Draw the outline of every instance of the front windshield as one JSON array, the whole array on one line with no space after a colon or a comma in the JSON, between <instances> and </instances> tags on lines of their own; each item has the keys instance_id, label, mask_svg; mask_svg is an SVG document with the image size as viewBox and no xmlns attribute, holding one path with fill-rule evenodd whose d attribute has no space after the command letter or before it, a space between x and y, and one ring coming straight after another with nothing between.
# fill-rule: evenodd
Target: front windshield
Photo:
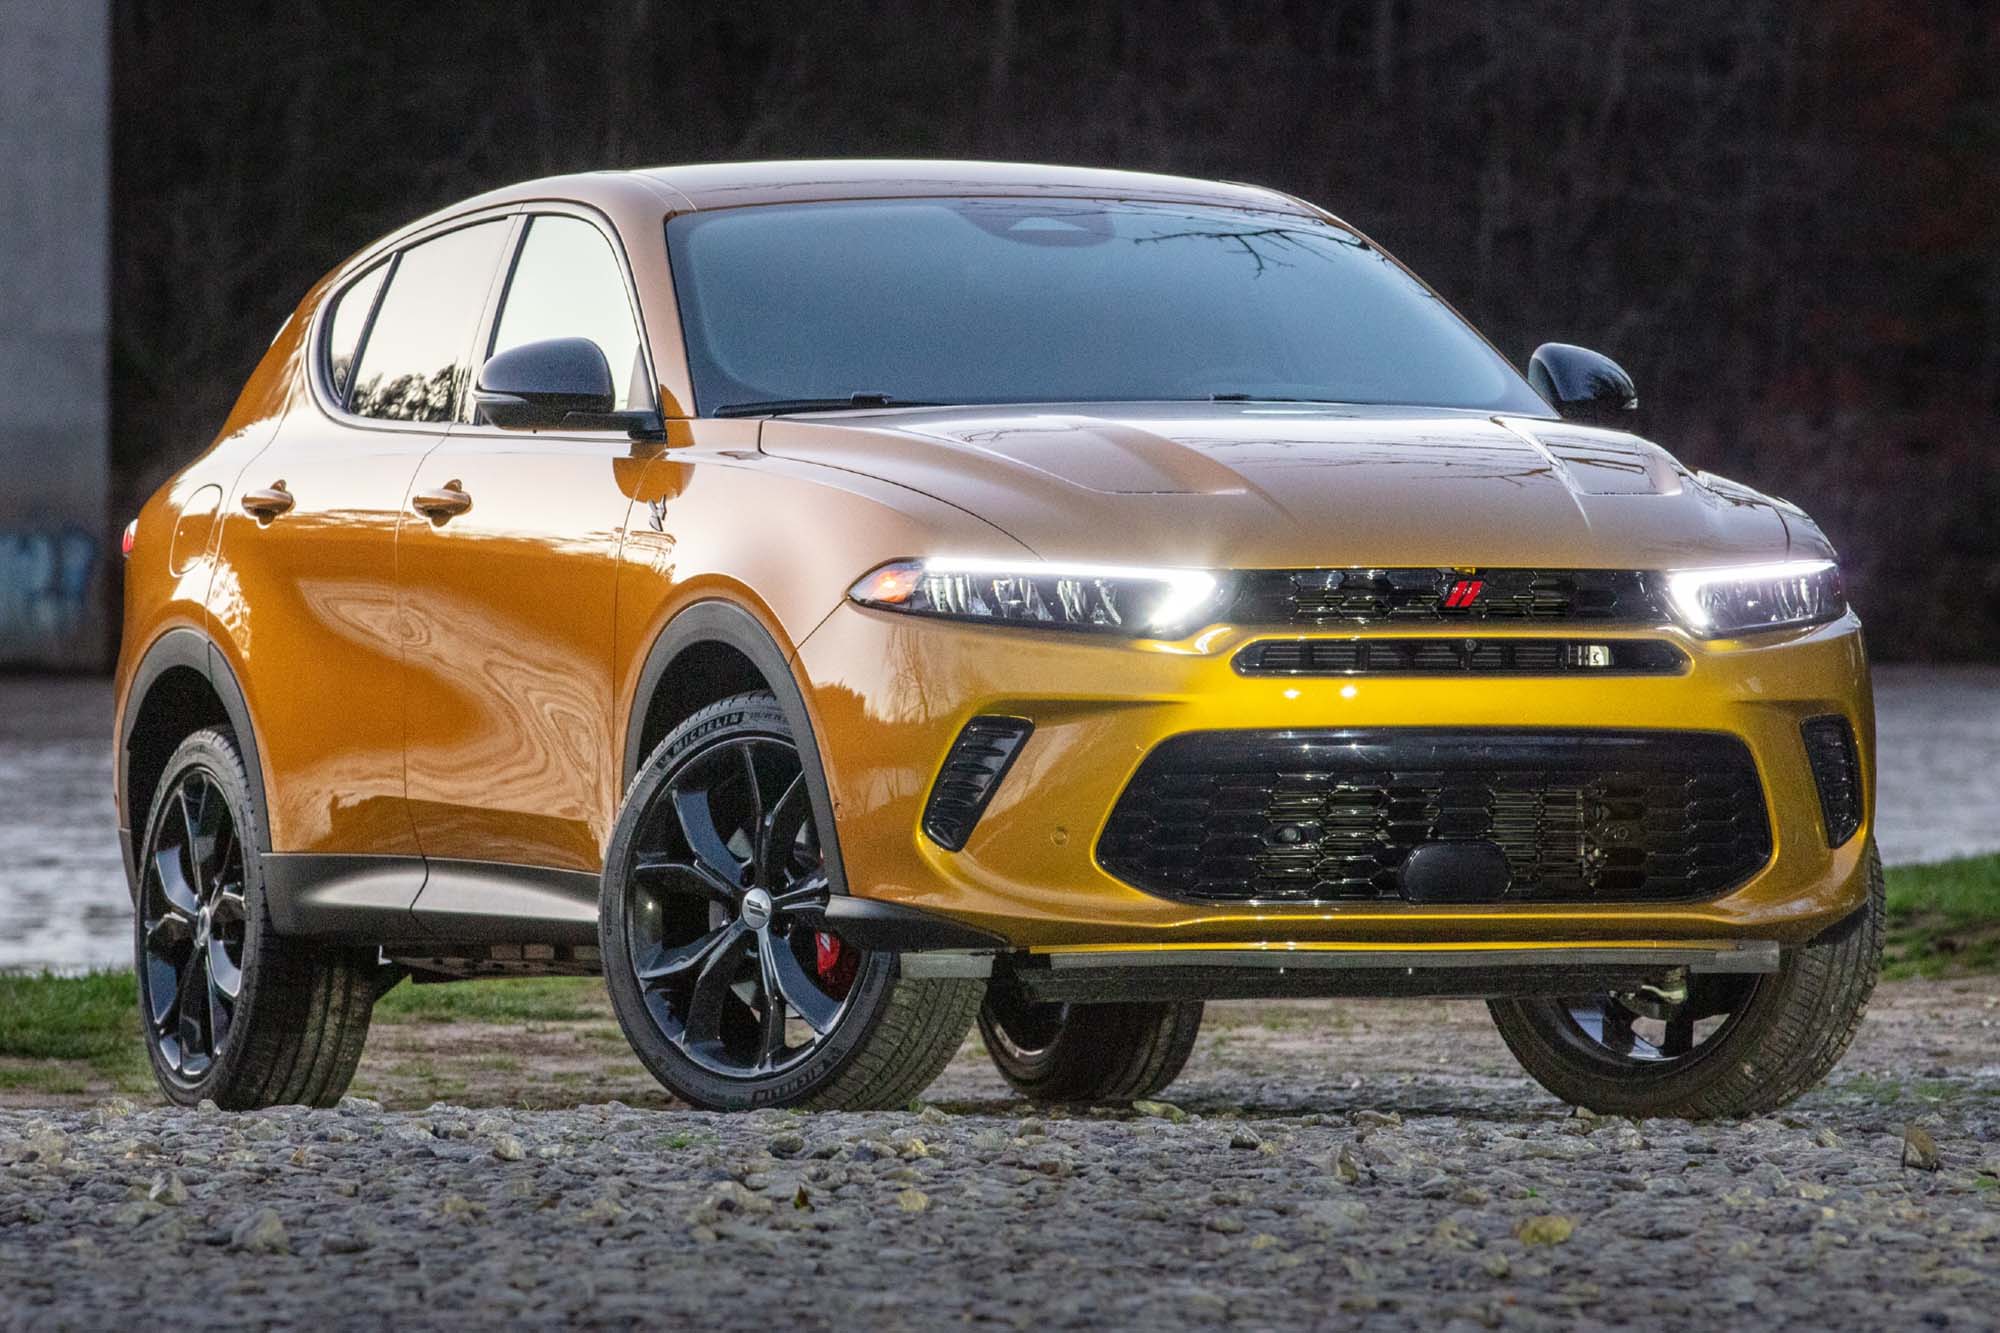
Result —
<instances>
[{"instance_id":1,"label":"front windshield","mask_svg":"<svg viewBox=\"0 0 2000 1333\"><path fill-rule=\"evenodd\" d=\"M893 200L751 207L681 215L668 224L668 243L699 411L711 413L850 402L975 403L1259 399L1468 408L1547 415L1548 408L1513 370L1430 292L1354 233L1301 215L1200 206L1078 199L1002 198Z\"/></svg>"}]
</instances>

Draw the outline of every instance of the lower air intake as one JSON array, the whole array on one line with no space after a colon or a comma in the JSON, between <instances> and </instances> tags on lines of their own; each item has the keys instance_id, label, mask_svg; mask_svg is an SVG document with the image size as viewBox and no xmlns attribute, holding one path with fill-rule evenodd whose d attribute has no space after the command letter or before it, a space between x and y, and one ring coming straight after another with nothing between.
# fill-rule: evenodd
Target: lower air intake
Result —
<instances>
[{"instance_id":1,"label":"lower air intake","mask_svg":"<svg viewBox=\"0 0 2000 1333\"><path fill-rule=\"evenodd\" d=\"M1855 740L1850 724L1840 715L1813 717L1802 723L1801 730L1821 806L1828 846L1836 848L1846 843L1859 829L1862 819L1862 791Z\"/></svg>"},{"instance_id":2,"label":"lower air intake","mask_svg":"<svg viewBox=\"0 0 2000 1333\"><path fill-rule=\"evenodd\" d=\"M1769 860L1773 848L1764 795L1748 748L1731 736L1692 732L1379 729L1194 733L1170 739L1151 752L1117 803L1098 845L1098 861L1109 873L1148 892L1189 902L1402 901L1404 863L1415 849L1435 842L1476 841L1499 845L1508 865L1495 902L1662 902L1712 898L1746 881Z\"/></svg>"},{"instance_id":3,"label":"lower air intake","mask_svg":"<svg viewBox=\"0 0 2000 1333\"><path fill-rule=\"evenodd\" d=\"M962 849L1034 726L1024 719L996 716L980 716L968 723L954 742L936 778L921 823L926 834L939 845L954 852Z\"/></svg>"}]
</instances>

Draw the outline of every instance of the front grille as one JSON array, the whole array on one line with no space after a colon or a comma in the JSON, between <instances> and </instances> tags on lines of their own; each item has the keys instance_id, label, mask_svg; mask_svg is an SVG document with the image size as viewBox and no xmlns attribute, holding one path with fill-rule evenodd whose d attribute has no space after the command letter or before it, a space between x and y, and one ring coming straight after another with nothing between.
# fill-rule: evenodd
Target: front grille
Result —
<instances>
[{"instance_id":1,"label":"front grille","mask_svg":"<svg viewBox=\"0 0 2000 1333\"><path fill-rule=\"evenodd\" d=\"M1367 674L1434 675L1497 674L1534 675L1676 674L1688 668L1688 656L1673 644L1659 640L1577 640L1553 638L1460 638L1429 637L1271 640L1247 644L1233 659L1234 668L1243 675L1360 675Z\"/></svg>"},{"instance_id":2,"label":"front grille","mask_svg":"<svg viewBox=\"0 0 2000 1333\"><path fill-rule=\"evenodd\" d=\"M1400 900L1399 871L1414 847L1439 840L1491 840L1505 852L1511 879L1499 901L1544 902L1686 901L1716 896L1749 878L1767 862L1773 850L1763 794L1750 753L1736 738L1709 733L1661 732L1382 729L1195 733L1169 739L1149 754L1118 801L1098 845L1098 861L1108 872L1145 891L1180 900L1292 902Z\"/></svg>"},{"instance_id":3,"label":"front grille","mask_svg":"<svg viewBox=\"0 0 2000 1333\"><path fill-rule=\"evenodd\" d=\"M1501 568L1476 570L1426 568L1261 570L1243 574L1230 616L1237 624L1298 624L1448 622L1588 621L1597 623L1658 624L1667 617L1645 573L1638 571Z\"/></svg>"},{"instance_id":4,"label":"front grille","mask_svg":"<svg viewBox=\"0 0 2000 1333\"><path fill-rule=\"evenodd\" d=\"M968 722L954 742L934 782L922 819L923 830L938 844L954 852L962 849L1034 726L1028 720L1001 716L980 716Z\"/></svg>"},{"instance_id":5,"label":"front grille","mask_svg":"<svg viewBox=\"0 0 2000 1333\"><path fill-rule=\"evenodd\" d=\"M1820 801L1828 847L1840 847L1859 829L1862 818L1862 791L1854 735L1847 719L1836 714L1807 719L1800 728Z\"/></svg>"}]
</instances>

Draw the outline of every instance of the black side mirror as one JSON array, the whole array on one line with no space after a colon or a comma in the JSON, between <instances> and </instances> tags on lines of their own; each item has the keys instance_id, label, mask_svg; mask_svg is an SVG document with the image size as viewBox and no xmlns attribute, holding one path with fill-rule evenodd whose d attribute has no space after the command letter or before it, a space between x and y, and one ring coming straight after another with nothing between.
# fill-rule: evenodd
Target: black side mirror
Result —
<instances>
[{"instance_id":1,"label":"black side mirror","mask_svg":"<svg viewBox=\"0 0 2000 1333\"><path fill-rule=\"evenodd\" d=\"M1544 344L1535 350L1528 365L1528 383L1564 418L1591 424L1618 425L1619 415L1636 411L1639 401L1632 379L1614 360L1579 346L1553 342Z\"/></svg>"},{"instance_id":2,"label":"black side mirror","mask_svg":"<svg viewBox=\"0 0 2000 1333\"><path fill-rule=\"evenodd\" d=\"M608 361L596 343L588 338L569 337L530 342L493 356L482 366L474 392L476 420L509 430L621 430L635 436L655 436L664 429L659 412L652 410L614 411L615 396Z\"/></svg>"}]
</instances>

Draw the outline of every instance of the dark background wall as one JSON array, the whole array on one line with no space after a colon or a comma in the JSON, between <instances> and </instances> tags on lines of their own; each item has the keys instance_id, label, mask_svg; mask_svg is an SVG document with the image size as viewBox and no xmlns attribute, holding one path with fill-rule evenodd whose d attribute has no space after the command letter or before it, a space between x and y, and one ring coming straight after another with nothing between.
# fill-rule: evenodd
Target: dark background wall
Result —
<instances>
[{"instance_id":1,"label":"dark background wall","mask_svg":"<svg viewBox=\"0 0 2000 1333\"><path fill-rule=\"evenodd\" d=\"M1877 658L2000 659L2000 7L1969 0L1675 0L1354 0L1101 4L1006 0L984 5L484 1L461 5L274 0L225 6L122 0L114 6L113 455L118 514L209 440L267 340L310 281L380 232L470 192L527 176L594 167L810 155L976 156L1111 165L1258 181L1325 203L1421 271L1518 362L1541 340L1577 341L1616 355L1640 383L1646 431L1688 461L1764 487L1812 510L1842 548Z\"/></svg>"},{"instance_id":2,"label":"dark background wall","mask_svg":"<svg viewBox=\"0 0 2000 1333\"><path fill-rule=\"evenodd\" d=\"M117 562L107 509L110 165L109 12L102 4L49 5L0 0L0 668L101 669L110 641L110 567Z\"/></svg>"}]
</instances>

